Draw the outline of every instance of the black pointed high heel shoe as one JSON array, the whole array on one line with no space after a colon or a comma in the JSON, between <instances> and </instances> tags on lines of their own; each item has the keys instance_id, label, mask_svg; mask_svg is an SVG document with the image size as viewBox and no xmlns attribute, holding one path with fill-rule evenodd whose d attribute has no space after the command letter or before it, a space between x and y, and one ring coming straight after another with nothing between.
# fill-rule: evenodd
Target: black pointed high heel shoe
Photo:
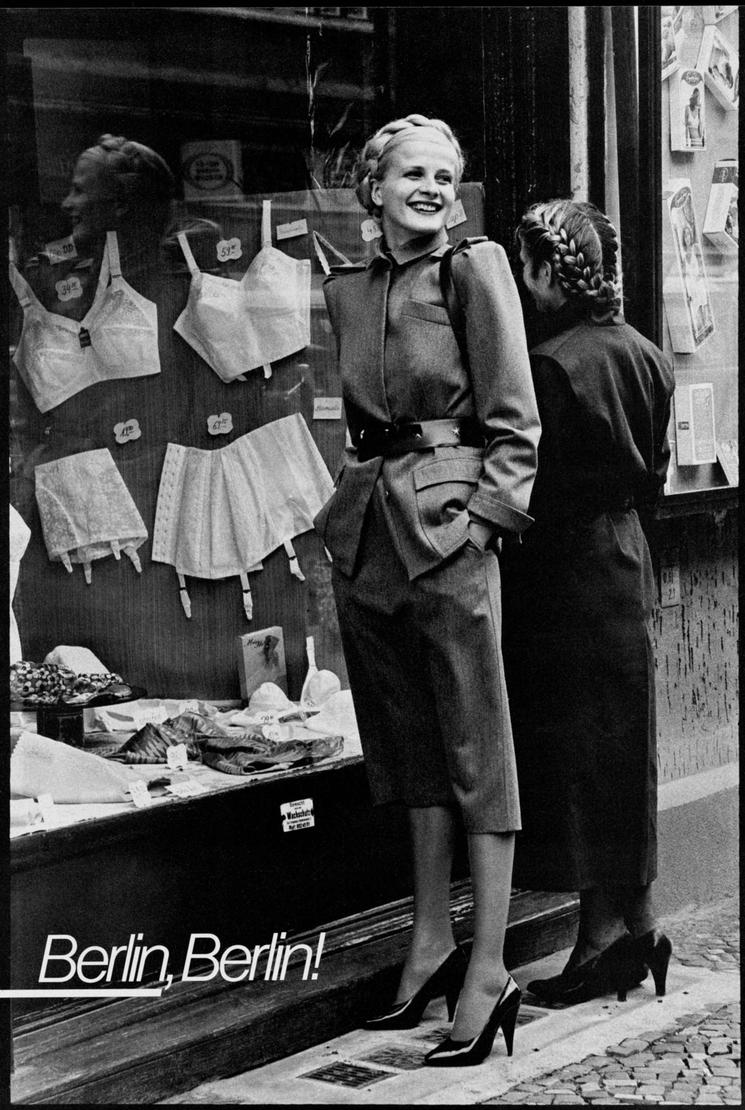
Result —
<instances>
[{"instance_id":1,"label":"black pointed high heel shoe","mask_svg":"<svg viewBox=\"0 0 745 1110\"><path fill-rule=\"evenodd\" d=\"M434 999L445 995L449 1020L452 1020L458 996L461 990L467 968L467 958L462 948L456 947L450 955L411 998L401 1003L395 1004L388 1011L365 1020L361 1027L367 1030L388 1030L413 1028L418 1024L427 1005Z\"/></svg>"},{"instance_id":2,"label":"black pointed high heel shoe","mask_svg":"<svg viewBox=\"0 0 745 1110\"><path fill-rule=\"evenodd\" d=\"M507 982L495 1007L485 1025L478 1035L470 1041L457 1041L447 1038L427 1055L424 1061L425 1065L441 1067L457 1067L479 1065L490 1055L496 1034L501 1026L504 1035L508 1056L512 1056L515 1027L522 995L520 990L512 977L508 976Z\"/></svg>"},{"instance_id":3,"label":"black pointed high heel shoe","mask_svg":"<svg viewBox=\"0 0 745 1110\"><path fill-rule=\"evenodd\" d=\"M552 978L529 982L527 989L543 1002L567 1005L577 1004L616 991L618 1001L625 1001L629 990L637 986L646 978L647 968L641 956L637 954L631 937L627 932L596 956Z\"/></svg>"},{"instance_id":4,"label":"black pointed high heel shoe","mask_svg":"<svg viewBox=\"0 0 745 1110\"><path fill-rule=\"evenodd\" d=\"M631 943L635 956L652 972L657 997L665 997L667 971L672 951L672 943L666 935L657 929L653 929L640 937L632 939Z\"/></svg>"}]
</instances>

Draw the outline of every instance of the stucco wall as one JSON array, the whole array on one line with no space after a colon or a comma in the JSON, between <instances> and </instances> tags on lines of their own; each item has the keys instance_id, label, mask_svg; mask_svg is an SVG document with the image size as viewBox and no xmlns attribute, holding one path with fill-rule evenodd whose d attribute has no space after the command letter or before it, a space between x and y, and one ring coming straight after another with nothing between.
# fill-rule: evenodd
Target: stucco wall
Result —
<instances>
[{"instance_id":1,"label":"stucco wall","mask_svg":"<svg viewBox=\"0 0 745 1110\"><path fill-rule=\"evenodd\" d=\"M659 782L667 782L735 761L738 753L738 631L737 512L729 511L668 519L660 521L657 548L660 564L678 564L680 575L680 604L656 608L653 627L657 673L657 709Z\"/></svg>"}]
</instances>

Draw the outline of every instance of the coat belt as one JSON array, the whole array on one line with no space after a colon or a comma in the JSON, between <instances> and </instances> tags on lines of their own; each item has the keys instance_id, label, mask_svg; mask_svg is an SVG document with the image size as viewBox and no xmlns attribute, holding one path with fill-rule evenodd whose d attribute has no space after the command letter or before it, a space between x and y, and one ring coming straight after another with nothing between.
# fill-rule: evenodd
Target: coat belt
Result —
<instances>
[{"instance_id":1,"label":"coat belt","mask_svg":"<svg viewBox=\"0 0 745 1110\"><path fill-rule=\"evenodd\" d=\"M375 422L362 425L356 440L357 456L361 462L380 456L384 457L441 446L457 446L484 447L485 439L476 421L468 418L453 418L404 423L391 423Z\"/></svg>"}]
</instances>

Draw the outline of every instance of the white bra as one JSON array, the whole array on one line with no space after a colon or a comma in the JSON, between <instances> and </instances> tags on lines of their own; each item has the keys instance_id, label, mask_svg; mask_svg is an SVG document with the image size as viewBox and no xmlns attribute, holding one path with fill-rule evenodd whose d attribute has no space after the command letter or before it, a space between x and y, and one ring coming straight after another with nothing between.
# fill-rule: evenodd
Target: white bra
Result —
<instances>
[{"instance_id":1,"label":"white bra","mask_svg":"<svg viewBox=\"0 0 745 1110\"><path fill-rule=\"evenodd\" d=\"M134 290L121 275L117 235L109 230L93 303L81 321L77 321L47 310L38 299L26 280L11 262L8 275L24 312L22 333L13 359L40 412L45 413L84 389L101 381L152 375L160 372L158 344L157 306Z\"/></svg>"},{"instance_id":2,"label":"white bra","mask_svg":"<svg viewBox=\"0 0 745 1110\"><path fill-rule=\"evenodd\" d=\"M271 363L302 349L310 343L310 299L311 265L309 259L298 260L271 246L271 201L262 201L262 246L240 281L204 273L199 270L184 232L178 233L178 239L192 276L187 304L174 325L174 330L190 344L224 382L232 382L251 370L262 367L267 378L271 373Z\"/></svg>"}]
</instances>

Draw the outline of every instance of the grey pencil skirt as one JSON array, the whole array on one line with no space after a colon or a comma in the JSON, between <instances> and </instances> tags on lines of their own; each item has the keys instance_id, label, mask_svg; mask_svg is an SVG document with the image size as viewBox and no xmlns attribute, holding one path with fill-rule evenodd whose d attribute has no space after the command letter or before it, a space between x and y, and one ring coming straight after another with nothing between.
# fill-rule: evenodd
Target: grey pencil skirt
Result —
<instances>
[{"instance_id":1,"label":"grey pencil skirt","mask_svg":"<svg viewBox=\"0 0 745 1110\"><path fill-rule=\"evenodd\" d=\"M497 555L468 543L432 570L410 581L391 539L380 501L380 482L368 507L355 575L349 578L334 568L332 578L344 651L373 801L378 804L398 802L410 807L458 806L466 830L472 833L505 832L520 830L520 811L515 761L501 649L500 570Z\"/></svg>"}]
</instances>

